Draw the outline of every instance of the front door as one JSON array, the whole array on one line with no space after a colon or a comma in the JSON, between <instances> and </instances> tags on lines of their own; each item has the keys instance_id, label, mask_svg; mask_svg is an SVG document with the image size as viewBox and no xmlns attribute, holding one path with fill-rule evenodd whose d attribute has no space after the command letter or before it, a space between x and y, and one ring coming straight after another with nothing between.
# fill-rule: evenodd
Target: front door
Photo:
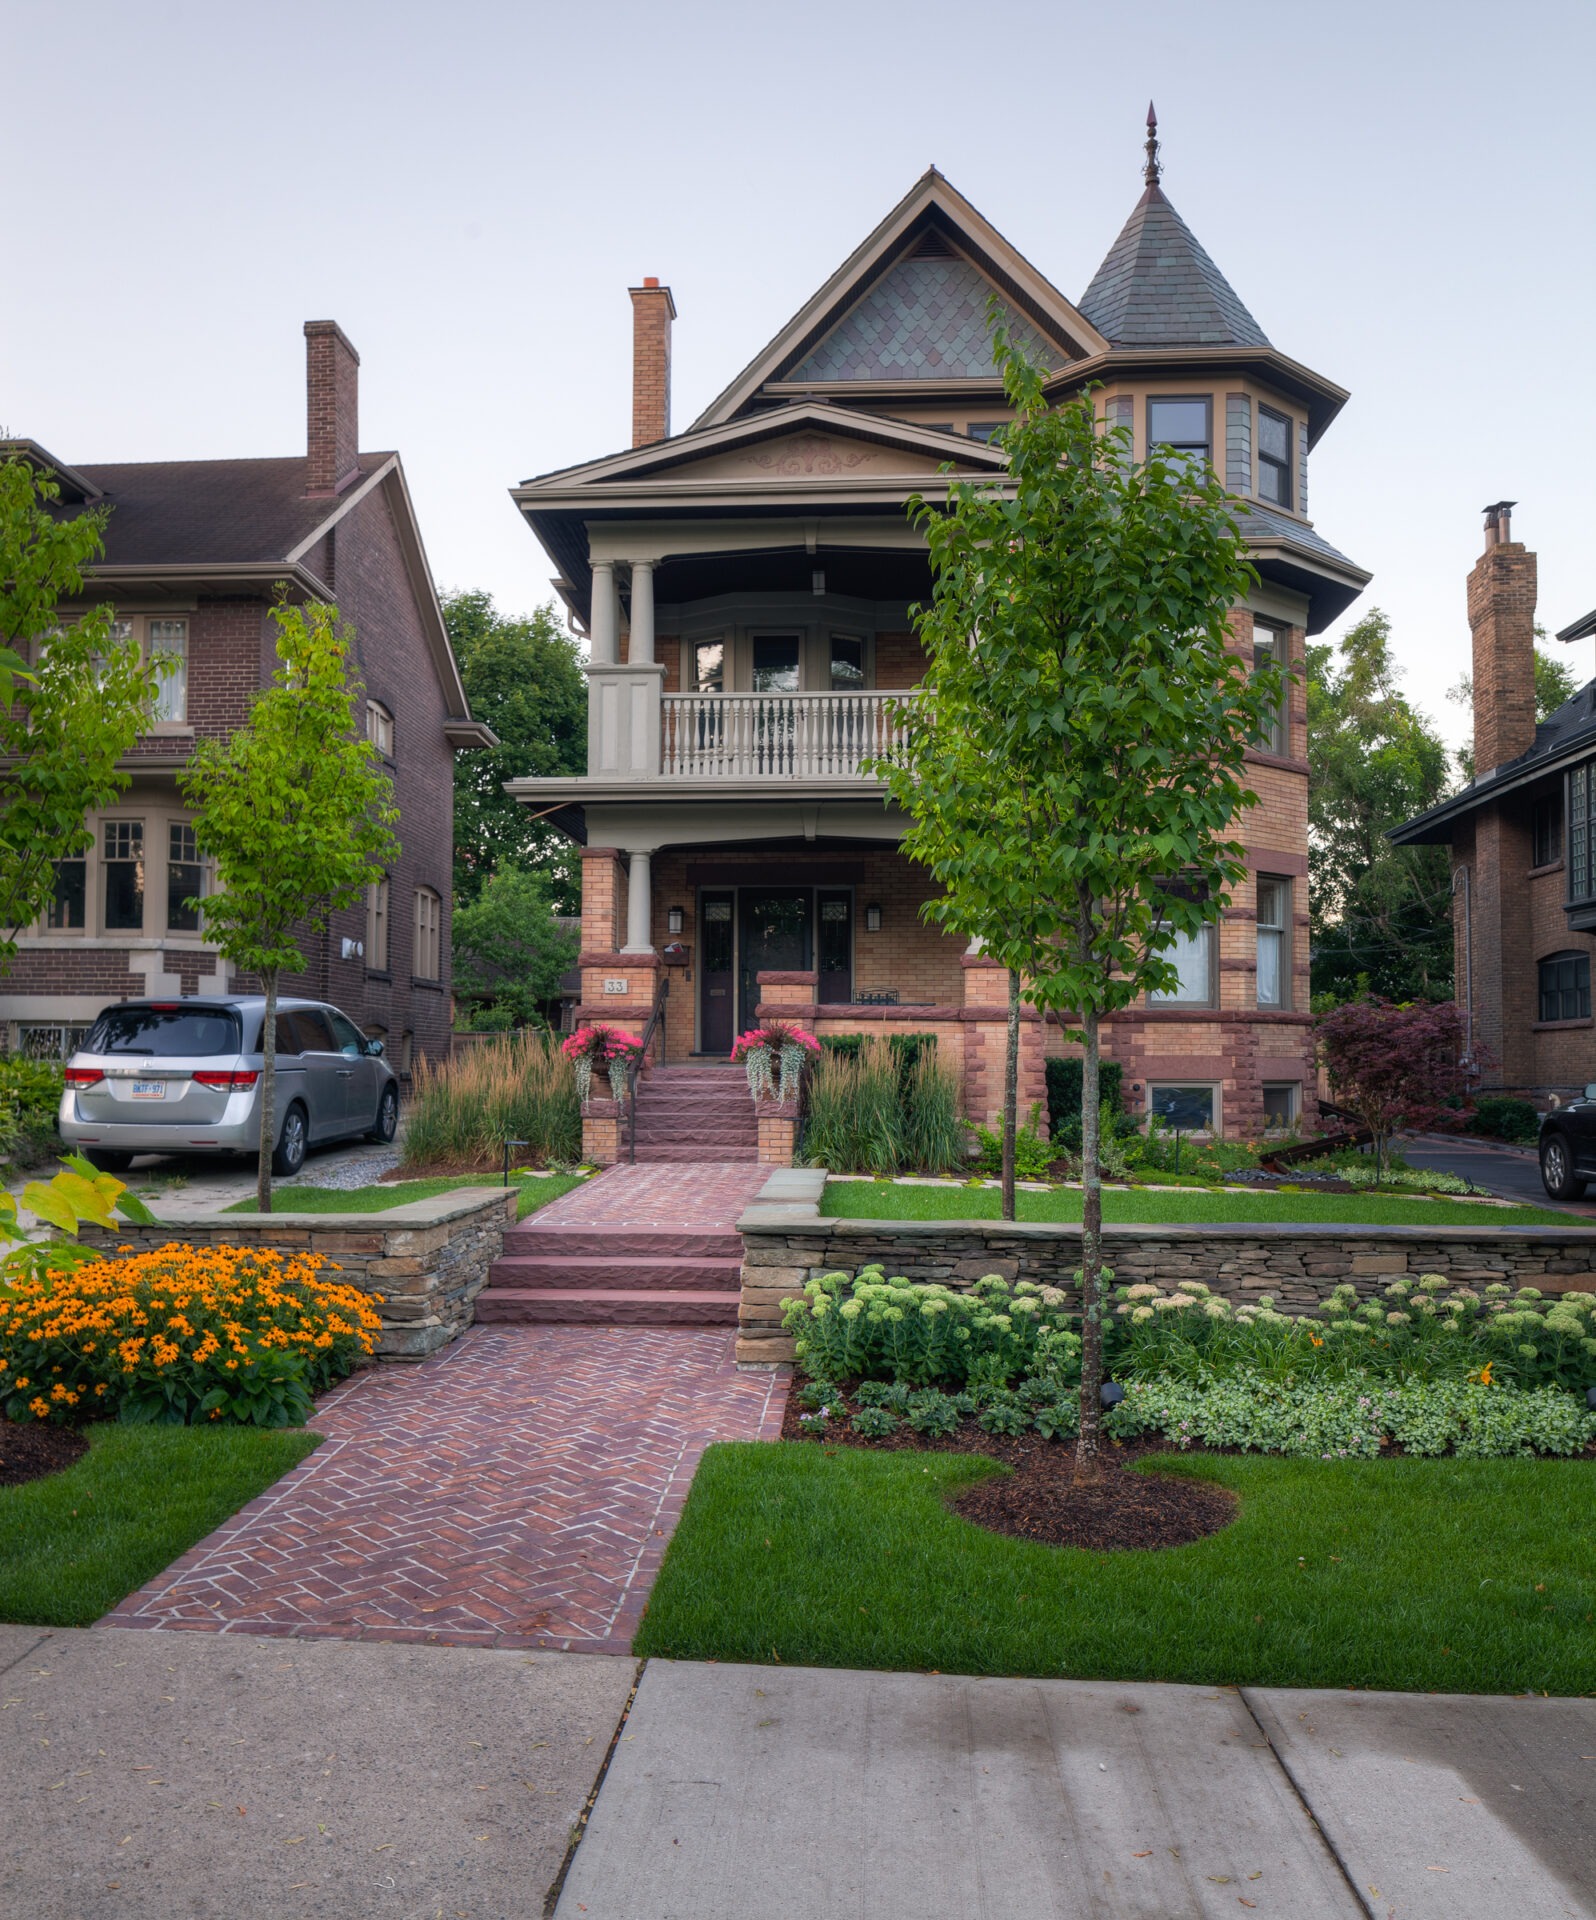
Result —
<instances>
[{"instance_id":1,"label":"front door","mask_svg":"<svg viewBox=\"0 0 1596 1920\"><path fill-rule=\"evenodd\" d=\"M729 1056L735 1035L734 894L727 892L700 892L699 1028L701 1052Z\"/></svg>"},{"instance_id":2,"label":"front door","mask_svg":"<svg viewBox=\"0 0 1596 1920\"><path fill-rule=\"evenodd\" d=\"M802 971L810 968L812 892L810 889L741 890L739 993L739 1016L744 1032L754 1025L759 1002L758 973L766 971Z\"/></svg>"},{"instance_id":3,"label":"front door","mask_svg":"<svg viewBox=\"0 0 1596 1920\"><path fill-rule=\"evenodd\" d=\"M852 894L845 891L822 891L817 894L817 941L818 1001L825 1004L848 1003L852 998Z\"/></svg>"}]
</instances>

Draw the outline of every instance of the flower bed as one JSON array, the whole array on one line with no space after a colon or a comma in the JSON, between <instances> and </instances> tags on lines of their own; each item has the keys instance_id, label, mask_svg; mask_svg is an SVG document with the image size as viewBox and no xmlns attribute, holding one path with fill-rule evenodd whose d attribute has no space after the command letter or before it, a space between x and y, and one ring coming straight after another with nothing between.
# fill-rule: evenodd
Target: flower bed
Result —
<instances>
[{"instance_id":1,"label":"flower bed","mask_svg":"<svg viewBox=\"0 0 1596 1920\"><path fill-rule=\"evenodd\" d=\"M8 1417L67 1423L110 1417L137 1423L182 1424L208 1420L267 1426L303 1425L317 1393L349 1373L372 1349L380 1321L367 1296L324 1275L339 1271L321 1256L224 1246L201 1249L173 1245L116 1259L89 1260L69 1270L23 1277L0 1300L0 1390Z\"/></svg>"},{"instance_id":2,"label":"flower bed","mask_svg":"<svg viewBox=\"0 0 1596 1920\"><path fill-rule=\"evenodd\" d=\"M1596 1294L1573 1293L1549 1303L1534 1289L1451 1287L1438 1275L1392 1283L1381 1302L1358 1305L1353 1288L1337 1287L1310 1315L1279 1314L1268 1298L1237 1308L1195 1283L1170 1293L1149 1284L1120 1288L1105 1340L1109 1369L1126 1390L1103 1423L1112 1437L1161 1436L1177 1446L1205 1445L1307 1457L1373 1457L1385 1450L1484 1458L1536 1452L1569 1455L1596 1449L1596 1414L1585 1405L1585 1383L1596 1376ZM812 1280L783 1309L807 1383L798 1390L802 1430L880 1440L899 1430L937 1439L971 1417L988 1434L1070 1440L1079 1429L1080 1340L1062 1290L988 1275L966 1291L887 1278L879 1267Z\"/></svg>"}]
</instances>

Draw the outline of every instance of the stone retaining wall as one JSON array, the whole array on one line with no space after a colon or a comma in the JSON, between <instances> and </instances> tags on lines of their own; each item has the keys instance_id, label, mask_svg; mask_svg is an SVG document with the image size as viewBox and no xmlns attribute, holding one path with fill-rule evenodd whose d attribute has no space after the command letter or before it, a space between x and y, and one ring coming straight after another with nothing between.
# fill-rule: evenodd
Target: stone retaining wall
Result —
<instances>
[{"instance_id":1,"label":"stone retaining wall","mask_svg":"<svg viewBox=\"0 0 1596 1920\"><path fill-rule=\"evenodd\" d=\"M113 1253L124 1247L139 1253L169 1245L262 1247L320 1254L339 1266L341 1282L382 1296L378 1359L420 1360L446 1346L472 1323L475 1300L515 1218L516 1192L485 1186L456 1190L375 1213L236 1215L166 1213L154 1226L120 1223L113 1232L85 1225L82 1241Z\"/></svg>"},{"instance_id":2,"label":"stone retaining wall","mask_svg":"<svg viewBox=\"0 0 1596 1920\"><path fill-rule=\"evenodd\" d=\"M1167 1287L1195 1280L1238 1302L1269 1292L1284 1311L1305 1311L1343 1280L1370 1297L1398 1276L1440 1272L1455 1284L1533 1286L1547 1293L1596 1289L1596 1231L1572 1227L1492 1226L1366 1228L1335 1225L1110 1225L1103 1230L1105 1256L1118 1285L1151 1282ZM780 1300L798 1293L809 1277L880 1263L890 1276L962 1287L989 1273L1072 1289L1081 1254L1079 1225L985 1222L824 1219L818 1212L824 1174L794 1171L775 1175L738 1224L744 1247L737 1356L740 1365L771 1365L792 1359L792 1341L782 1330Z\"/></svg>"}]
</instances>

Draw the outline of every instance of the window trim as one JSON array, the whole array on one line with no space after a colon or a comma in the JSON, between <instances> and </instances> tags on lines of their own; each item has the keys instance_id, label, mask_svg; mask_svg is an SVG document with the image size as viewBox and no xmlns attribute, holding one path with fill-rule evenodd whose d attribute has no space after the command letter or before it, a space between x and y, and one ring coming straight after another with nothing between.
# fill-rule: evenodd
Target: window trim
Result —
<instances>
[{"instance_id":1,"label":"window trim","mask_svg":"<svg viewBox=\"0 0 1596 1920\"><path fill-rule=\"evenodd\" d=\"M1259 1009L1273 1011L1290 1011L1292 1006L1292 979L1294 948L1294 909L1292 884L1289 876L1260 873L1255 876L1255 1002ZM1280 955L1279 970L1280 998L1265 1002L1259 986L1263 971L1256 958L1262 950L1262 936L1266 933L1278 935ZM1281 917L1278 922L1264 923L1260 903L1264 887L1278 889Z\"/></svg>"},{"instance_id":2,"label":"window trim","mask_svg":"<svg viewBox=\"0 0 1596 1920\"><path fill-rule=\"evenodd\" d=\"M1198 450L1198 443L1169 441L1155 438L1153 427L1153 409L1159 404L1200 404L1205 408L1206 426L1206 439L1201 445L1204 462L1211 472L1214 467L1214 397L1212 393L1172 393L1146 395L1144 426L1146 457L1150 459L1155 451L1161 448L1178 453L1190 453Z\"/></svg>"},{"instance_id":3,"label":"window trim","mask_svg":"<svg viewBox=\"0 0 1596 1920\"><path fill-rule=\"evenodd\" d=\"M441 984L442 974L441 907L443 899L436 889L422 885L415 888L413 894L413 944L411 973L414 981L429 984ZM427 972L426 964L430 959L432 970Z\"/></svg>"},{"instance_id":4,"label":"window trim","mask_svg":"<svg viewBox=\"0 0 1596 1920\"><path fill-rule=\"evenodd\" d=\"M183 629L182 660L182 713L176 716L160 716L152 706L140 729L140 736L189 736L194 730L189 714L189 676L192 663L193 622L190 613L119 611L113 616L111 637L116 644L125 644L130 639L136 644L141 665L148 668L152 660L151 629L158 626L175 626ZM81 610L69 616L57 615L56 628L76 623L83 615ZM47 647L49 636L46 632L35 644L37 651ZM178 653L176 648L162 648L162 652Z\"/></svg>"},{"instance_id":5,"label":"window trim","mask_svg":"<svg viewBox=\"0 0 1596 1920\"><path fill-rule=\"evenodd\" d=\"M1265 504L1290 512L1295 511L1294 463L1297 423L1293 417L1258 401L1258 425L1255 431L1256 497ZM1262 423L1265 416L1283 425L1286 435L1286 456L1283 463L1264 453ZM1265 467L1280 475L1284 489L1284 498L1276 498L1265 493L1262 483Z\"/></svg>"},{"instance_id":6,"label":"window trim","mask_svg":"<svg viewBox=\"0 0 1596 1920\"><path fill-rule=\"evenodd\" d=\"M22 933L24 940L81 941L112 947L147 943L203 947L206 943L203 909L199 929L174 928L167 925L173 828L193 828L193 814L181 808L154 802L142 807L136 801L86 813L84 824L90 843L80 852L54 865L81 864L84 870L84 925L75 927L51 926L49 904ZM139 927L110 927L105 914L105 827L114 821L138 824L143 831L144 917ZM201 853L199 897L205 899L214 889L214 863Z\"/></svg>"},{"instance_id":7,"label":"window trim","mask_svg":"<svg viewBox=\"0 0 1596 1920\"><path fill-rule=\"evenodd\" d=\"M385 872L378 880L368 883L366 906L366 934L365 971L369 974L388 975L390 971L391 927L391 876Z\"/></svg>"},{"instance_id":8,"label":"window trim","mask_svg":"<svg viewBox=\"0 0 1596 1920\"><path fill-rule=\"evenodd\" d=\"M392 710L383 702L374 698L368 698L366 704L366 729L368 741L385 761L392 762L395 757L395 719Z\"/></svg>"},{"instance_id":9,"label":"window trim","mask_svg":"<svg viewBox=\"0 0 1596 1920\"><path fill-rule=\"evenodd\" d=\"M1563 949L1537 959L1537 1025L1544 1027L1589 1021L1592 1013L1591 988L1591 956L1589 950ZM1561 1010L1549 1014L1546 1009L1548 991L1545 969L1573 964L1575 981L1571 987L1553 985L1549 991L1561 1000L1572 994L1576 997L1576 1012Z\"/></svg>"},{"instance_id":10,"label":"window trim","mask_svg":"<svg viewBox=\"0 0 1596 1920\"><path fill-rule=\"evenodd\" d=\"M1155 1097L1159 1089L1202 1089L1210 1095L1210 1123L1206 1128L1180 1129L1187 1138L1200 1133L1210 1138L1221 1138L1223 1134L1223 1083L1195 1077L1190 1079L1168 1078L1148 1082L1146 1092L1146 1114L1149 1120L1153 1117Z\"/></svg>"}]
</instances>

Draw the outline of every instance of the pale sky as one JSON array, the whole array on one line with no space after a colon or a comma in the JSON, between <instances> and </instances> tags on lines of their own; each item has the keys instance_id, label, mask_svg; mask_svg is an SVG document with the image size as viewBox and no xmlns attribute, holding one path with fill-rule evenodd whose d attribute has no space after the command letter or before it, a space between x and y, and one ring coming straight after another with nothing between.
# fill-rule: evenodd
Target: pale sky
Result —
<instances>
[{"instance_id":1,"label":"pale sky","mask_svg":"<svg viewBox=\"0 0 1596 1920\"><path fill-rule=\"evenodd\" d=\"M1515 534L1540 553L1540 619L1552 631L1596 606L1590 352L1596 281L1588 102L1596 39L1591 0L1346 0L1310 7L1284 0L1139 0L1135 5L807 0L804 6L391 0L152 0L0 1L7 99L6 292L0 307L0 428L38 439L68 464L302 452L305 318L335 317L361 351L362 447L401 450L439 586L487 588L507 612L536 606L553 570L506 496L522 477L622 448L629 437L630 284L656 273L676 298L674 425L687 425L932 162L1072 300L1079 297L1138 196L1145 105L1157 100L1168 195L1278 347L1352 391L1312 460L1309 505L1319 531L1376 575L1364 601L1390 613L1409 692L1458 740L1467 721L1442 695L1469 663L1463 593L1488 501L1516 498ZM1590 643L1555 651L1590 677Z\"/></svg>"}]
</instances>

